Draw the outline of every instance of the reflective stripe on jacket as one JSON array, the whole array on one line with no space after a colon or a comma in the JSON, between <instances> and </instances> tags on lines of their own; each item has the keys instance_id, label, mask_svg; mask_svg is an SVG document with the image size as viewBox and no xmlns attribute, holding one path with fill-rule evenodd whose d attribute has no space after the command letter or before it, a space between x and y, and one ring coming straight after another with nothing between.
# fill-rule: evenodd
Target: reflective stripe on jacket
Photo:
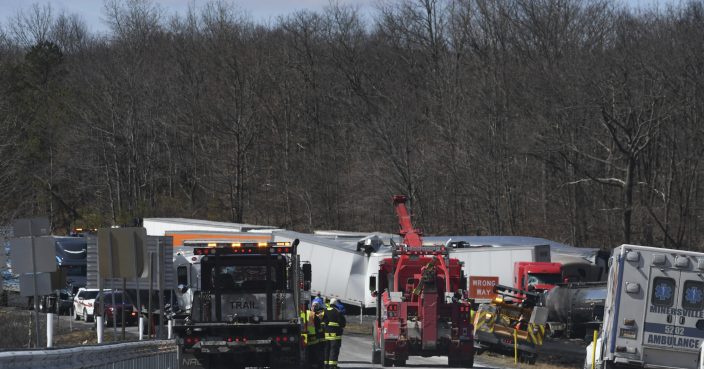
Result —
<instances>
[{"instance_id":1,"label":"reflective stripe on jacket","mask_svg":"<svg viewBox=\"0 0 704 369\"><path fill-rule=\"evenodd\" d=\"M326 340L331 339L327 337L337 337L342 335L343 329L346 325L346 320L343 314L340 313L335 307L330 307L325 309L323 317L324 329ZM330 338L333 339L338 339L336 338Z\"/></svg>"}]
</instances>

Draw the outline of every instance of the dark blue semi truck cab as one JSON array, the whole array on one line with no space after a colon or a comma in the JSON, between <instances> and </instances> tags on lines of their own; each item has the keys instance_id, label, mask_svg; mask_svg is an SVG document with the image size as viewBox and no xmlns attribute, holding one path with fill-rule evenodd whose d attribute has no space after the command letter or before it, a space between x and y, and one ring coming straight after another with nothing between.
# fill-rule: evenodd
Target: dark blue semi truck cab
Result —
<instances>
[{"instance_id":1,"label":"dark blue semi truck cab","mask_svg":"<svg viewBox=\"0 0 704 369\"><path fill-rule=\"evenodd\" d=\"M55 241L56 259L58 269L63 271L66 279L66 283L65 288L75 293L80 287L86 287L87 265L87 243L85 237L68 237L54 236Z\"/></svg>"}]
</instances>

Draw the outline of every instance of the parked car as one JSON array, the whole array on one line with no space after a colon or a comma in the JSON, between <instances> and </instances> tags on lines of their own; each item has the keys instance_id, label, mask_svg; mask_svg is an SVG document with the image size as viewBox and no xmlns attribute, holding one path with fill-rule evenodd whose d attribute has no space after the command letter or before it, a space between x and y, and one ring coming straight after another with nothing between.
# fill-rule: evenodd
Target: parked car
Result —
<instances>
[{"instance_id":1,"label":"parked car","mask_svg":"<svg viewBox=\"0 0 704 369\"><path fill-rule=\"evenodd\" d=\"M64 289L59 291L59 295L58 312L59 315L70 315L72 310L73 302L73 294L70 289Z\"/></svg>"},{"instance_id":2,"label":"parked car","mask_svg":"<svg viewBox=\"0 0 704 369\"><path fill-rule=\"evenodd\" d=\"M44 296L40 298L39 311L43 313L51 312L56 313L60 315L70 315L74 301L74 297L70 289L63 289L61 290L55 291L55 293L51 295ZM56 300L57 296L56 294L58 291L58 306Z\"/></svg>"},{"instance_id":3,"label":"parked car","mask_svg":"<svg viewBox=\"0 0 704 369\"><path fill-rule=\"evenodd\" d=\"M100 296L96 299L95 306L96 309L103 312L104 320L104 324L107 326L113 326L113 321L117 321L117 325L122 326L122 311L124 308L125 314L125 325L133 325L137 322L138 318L137 308L129 301L129 297L125 297L122 291L110 291L104 292L103 301L104 307L101 311L100 304ZM115 303L113 306L113 295Z\"/></svg>"},{"instance_id":4,"label":"parked car","mask_svg":"<svg viewBox=\"0 0 704 369\"><path fill-rule=\"evenodd\" d=\"M99 292L99 289L90 289L80 288L76 294L73 301L74 315L75 320L82 319L87 322L92 322L94 315L94 305ZM109 291L108 289L103 291Z\"/></svg>"}]
</instances>

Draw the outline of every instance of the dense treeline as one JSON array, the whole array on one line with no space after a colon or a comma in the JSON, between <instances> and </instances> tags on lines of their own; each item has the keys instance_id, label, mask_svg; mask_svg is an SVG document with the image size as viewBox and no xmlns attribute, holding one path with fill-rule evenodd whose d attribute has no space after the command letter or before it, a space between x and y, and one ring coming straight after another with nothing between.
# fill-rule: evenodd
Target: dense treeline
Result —
<instances>
[{"instance_id":1,"label":"dense treeline","mask_svg":"<svg viewBox=\"0 0 704 369\"><path fill-rule=\"evenodd\" d=\"M660 10L635 11L604 0L414 0L383 3L371 16L336 4L323 11L289 14L266 26L252 21L234 4L216 1L178 17L169 16L152 1L107 1L104 14L111 30L106 36L88 33L82 19L39 5L4 21L0 38L0 223L31 214L49 214L57 231L73 225L100 226L129 223L136 217L177 216L272 225L301 230L326 229L396 231L395 218L390 203L391 194L409 194L418 225L435 234L508 234L541 236L582 246L613 246L626 242L683 248L703 248L704 184L704 3L699 1Z\"/></svg>"}]
</instances>

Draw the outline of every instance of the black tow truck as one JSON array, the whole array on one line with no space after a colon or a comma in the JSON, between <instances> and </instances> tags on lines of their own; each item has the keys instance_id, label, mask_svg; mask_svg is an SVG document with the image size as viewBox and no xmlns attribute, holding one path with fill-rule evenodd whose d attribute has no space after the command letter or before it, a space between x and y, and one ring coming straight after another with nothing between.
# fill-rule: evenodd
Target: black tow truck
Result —
<instances>
[{"instance_id":1,"label":"black tow truck","mask_svg":"<svg viewBox=\"0 0 704 369\"><path fill-rule=\"evenodd\" d=\"M178 345L179 368L240 368L249 367L298 368L303 361L305 348L301 340L302 323L300 318L303 302L310 299L311 265L301 262L297 252L298 239L293 242L268 242L244 243L225 241L191 242L192 254L183 253L176 256L174 262L177 271L179 299L188 301L182 302L183 310L175 314L174 332Z\"/></svg>"}]
</instances>

